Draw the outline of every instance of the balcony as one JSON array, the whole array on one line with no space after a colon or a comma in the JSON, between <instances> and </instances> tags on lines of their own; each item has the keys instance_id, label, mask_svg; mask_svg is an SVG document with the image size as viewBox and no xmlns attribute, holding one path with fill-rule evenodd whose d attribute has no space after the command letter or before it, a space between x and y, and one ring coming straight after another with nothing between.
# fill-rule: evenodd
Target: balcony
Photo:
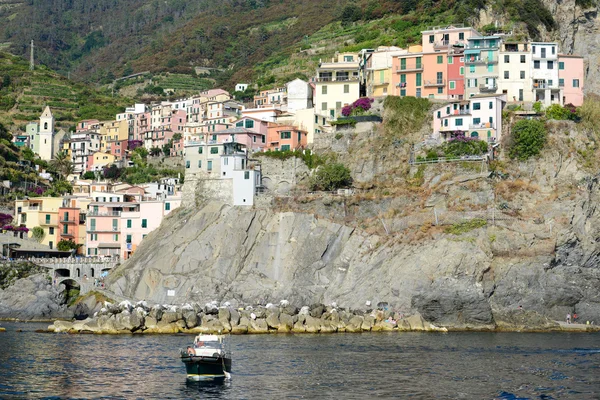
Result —
<instances>
[{"instance_id":1,"label":"balcony","mask_svg":"<svg viewBox=\"0 0 600 400\"><path fill-rule=\"evenodd\" d=\"M424 86L427 87L442 87L446 85L446 81L443 79L437 79L439 80L435 80L429 81L431 80L425 80L424 82Z\"/></svg>"},{"instance_id":2,"label":"balcony","mask_svg":"<svg viewBox=\"0 0 600 400\"><path fill-rule=\"evenodd\" d=\"M558 85L553 83L552 85L549 84L545 82L534 82L532 86L533 90L544 90L549 89L554 90L558 90L560 89Z\"/></svg>"},{"instance_id":3,"label":"balcony","mask_svg":"<svg viewBox=\"0 0 600 400\"><path fill-rule=\"evenodd\" d=\"M121 215L121 211L104 212L94 211L89 211L87 214L88 217L120 217Z\"/></svg>"},{"instance_id":4,"label":"balcony","mask_svg":"<svg viewBox=\"0 0 600 400\"><path fill-rule=\"evenodd\" d=\"M423 64L421 63L417 63L415 64L411 64L402 66L401 64L400 68L395 72L399 73L408 72L422 71L423 69Z\"/></svg>"},{"instance_id":5,"label":"balcony","mask_svg":"<svg viewBox=\"0 0 600 400\"><path fill-rule=\"evenodd\" d=\"M64 217L60 219L60 222L64 224L74 224L77 222L73 219L65 219Z\"/></svg>"},{"instance_id":6,"label":"balcony","mask_svg":"<svg viewBox=\"0 0 600 400\"><path fill-rule=\"evenodd\" d=\"M465 64L485 65L491 64L495 64L499 63L497 59L489 58L480 58L472 59L466 58L465 60Z\"/></svg>"},{"instance_id":7,"label":"balcony","mask_svg":"<svg viewBox=\"0 0 600 400\"><path fill-rule=\"evenodd\" d=\"M493 86L484 85L480 85L479 87L479 91L482 93L494 93L496 92L498 88L497 85L494 84Z\"/></svg>"},{"instance_id":8,"label":"balcony","mask_svg":"<svg viewBox=\"0 0 600 400\"><path fill-rule=\"evenodd\" d=\"M471 115L471 111L468 109L460 109L456 110L452 110L451 114L448 115L442 118L446 118L454 116L465 115Z\"/></svg>"},{"instance_id":9,"label":"balcony","mask_svg":"<svg viewBox=\"0 0 600 400\"><path fill-rule=\"evenodd\" d=\"M58 225L57 222L57 218L54 216L53 216L49 219L44 218L46 217L40 216L39 220L39 224L42 226L54 226Z\"/></svg>"},{"instance_id":10,"label":"balcony","mask_svg":"<svg viewBox=\"0 0 600 400\"><path fill-rule=\"evenodd\" d=\"M92 232L93 233L119 233L120 231L121 230L117 227L107 228L92 227L90 226L87 230L88 233Z\"/></svg>"},{"instance_id":11,"label":"balcony","mask_svg":"<svg viewBox=\"0 0 600 400\"><path fill-rule=\"evenodd\" d=\"M448 40L443 40L439 41L435 41L433 46L435 50L436 49L441 49L446 48L450 46L450 41Z\"/></svg>"},{"instance_id":12,"label":"balcony","mask_svg":"<svg viewBox=\"0 0 600 400\"><path fill-rule=\"evenodd\" d=\"M470 130L487 129L495 129L495 127L493 123L491 123L487 122L487 123L474 124L470 124L469 127Z\"/></svg>"},{"instance_id":13,"label":"balcony","mask_svg":"<svg viewBox=\"0 0 600 400\"><path fill-rule=\"evenodd\" d=\"M358 81L360 77L356 76L351 76L347 77L320 77L316 78L317 83L318 82L343 82Z\"/></svg>"},{"instance_id":14,"label":"balcony","mask_svg":"<svg viewBox=\"0 0 600 400\"><path fill-rule=\"evenodd\" d=\"M72 231L68 231L66 232L62 231L61 233L60 231L60 236L66 238L74 238L75 236L74 232Z\"/></svg>"}]
</instances>

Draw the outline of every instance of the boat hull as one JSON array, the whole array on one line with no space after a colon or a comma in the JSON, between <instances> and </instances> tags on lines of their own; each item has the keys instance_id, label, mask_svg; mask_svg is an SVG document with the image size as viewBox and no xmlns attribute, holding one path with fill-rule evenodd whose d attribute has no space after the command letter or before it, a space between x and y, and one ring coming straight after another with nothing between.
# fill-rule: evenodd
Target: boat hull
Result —
<instances>
[{"instance_id":1,"label":"boat hull","mask_svg":"<svg viewBox=\"0 0 600 400\"><path fill-rule=\"evenodd\" d=\"M182 361L186 366L187 379L197 381L204 380L225 379L230 377L231 369L231 358L225 357L213 357L191 356L182 356Z\"/></svg>"}]
</instances>

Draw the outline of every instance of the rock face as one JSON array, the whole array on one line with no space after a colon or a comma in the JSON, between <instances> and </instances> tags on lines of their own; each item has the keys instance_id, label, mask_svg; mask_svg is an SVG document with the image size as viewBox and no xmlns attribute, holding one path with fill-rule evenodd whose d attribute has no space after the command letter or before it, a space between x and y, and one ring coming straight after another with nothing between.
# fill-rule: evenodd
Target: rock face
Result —
<instances>
[{"instance_id":1,"label":"rock face","mask_svg":"<svg viewBox=\"0 0 600 400\"><path fill-rule=\"evenodd\" d=\"M4 290L0 290L0 319L4 318L9 319L17 318L22 320L41 319L73 318L75 310L69 309L64 304L64 299L61 293L61 288L55 288L48 282L46 274L37 274L26 278L17 280L15 283Z\"/></svg>"}]
</instances>

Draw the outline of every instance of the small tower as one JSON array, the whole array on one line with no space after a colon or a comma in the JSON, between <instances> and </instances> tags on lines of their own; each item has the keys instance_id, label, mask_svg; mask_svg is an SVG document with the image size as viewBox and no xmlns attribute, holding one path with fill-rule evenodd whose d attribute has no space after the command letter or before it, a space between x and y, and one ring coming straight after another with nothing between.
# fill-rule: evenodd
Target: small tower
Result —
<instances>
[{"instance_id":1,"label":"small tower","mask_svg":"<svg viewBox=\"0 0 600 400\"><path fill-rule=\"evenodd\" d=\"M54 117L49 107L47 105L40 118L39 133L39 146L37 147L40 158L44 160L50 160L53 158L54 150L53 152L54 126Z\"/></svg>"},{"instance_id":2,"label":"small tower","mask_svg":"<svg viewBox=\"0 0 600 400\"><path fill-rule=\"evenodd\" d=\"M34 42L35 41L31 40L31 44L30 61L30 70L34 70Z\"/></svg>"}]
</instances>

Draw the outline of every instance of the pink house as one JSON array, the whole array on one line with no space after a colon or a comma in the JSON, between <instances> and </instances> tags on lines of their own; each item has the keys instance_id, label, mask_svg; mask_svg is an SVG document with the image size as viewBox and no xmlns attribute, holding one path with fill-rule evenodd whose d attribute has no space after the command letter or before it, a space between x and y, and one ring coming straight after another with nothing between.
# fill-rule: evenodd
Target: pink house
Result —
<instances>
[{"instance_id":1,"label":"pink house","mask_svg":"<svg viewBox=\"0 0 600 400\"><path fill-rule=\"evenodd\" d=\"M120 223L121 227L120 252L121 257L127 259L135 252L142 241L148 234L160 226L162 219L172 211L180 206L182 200L178 197L167 197L167 200L151 201L146 201L138 203L134 209L130 211L123 211L121 214L121 219Z\"/></svg>"},{"instance_id":2,"label":"pink house","mask_svg":"<svg viewBox=\"0 0 600 400\"><path fill-rule=\"evenodd\" d=\"M258 151L262 149L266 146L266 135L248 129L236 127L220 131L207 133L204 140L208 143L225 143L234 141L238 143L243 144L246 148L254 151Z\"/></svg>"},{"instance_id":3,"label":"pink house","mask_svg":"<svg viewBox=\"0 0 600 400\"><path fill-rule=\"evenodd\" d=\"M268 133L269 122L267 121L250 117L243 117L235 122L235 128L244 128L252 131L258 133L262 134L266 136Z\"/></svg>"},{"instance_id":4,"label":"pink house","mask_svg":"<svg viewBox=\"0 0 600 400\"><path fill-rule=\"evenodd\" d=\"M558 54L559 74L559 86L563 92L563 104L572 104L575 106L580 106L583 104L584 72L584 64L583 57L579 56Z\"/></svg>"},{"instance_id":5,"label":"pink house","mask_svg":"<svg viewBox=\"0 0 600 400\"><path fill-rule=\"evenodd\" d=\"M79 122L76 127L76 132L79 132L91 130L94 131L99 129L100 128L100 124L99 120L93 119L89 119L91 120L84 120Z\"/></svg>"}]
</instances>

